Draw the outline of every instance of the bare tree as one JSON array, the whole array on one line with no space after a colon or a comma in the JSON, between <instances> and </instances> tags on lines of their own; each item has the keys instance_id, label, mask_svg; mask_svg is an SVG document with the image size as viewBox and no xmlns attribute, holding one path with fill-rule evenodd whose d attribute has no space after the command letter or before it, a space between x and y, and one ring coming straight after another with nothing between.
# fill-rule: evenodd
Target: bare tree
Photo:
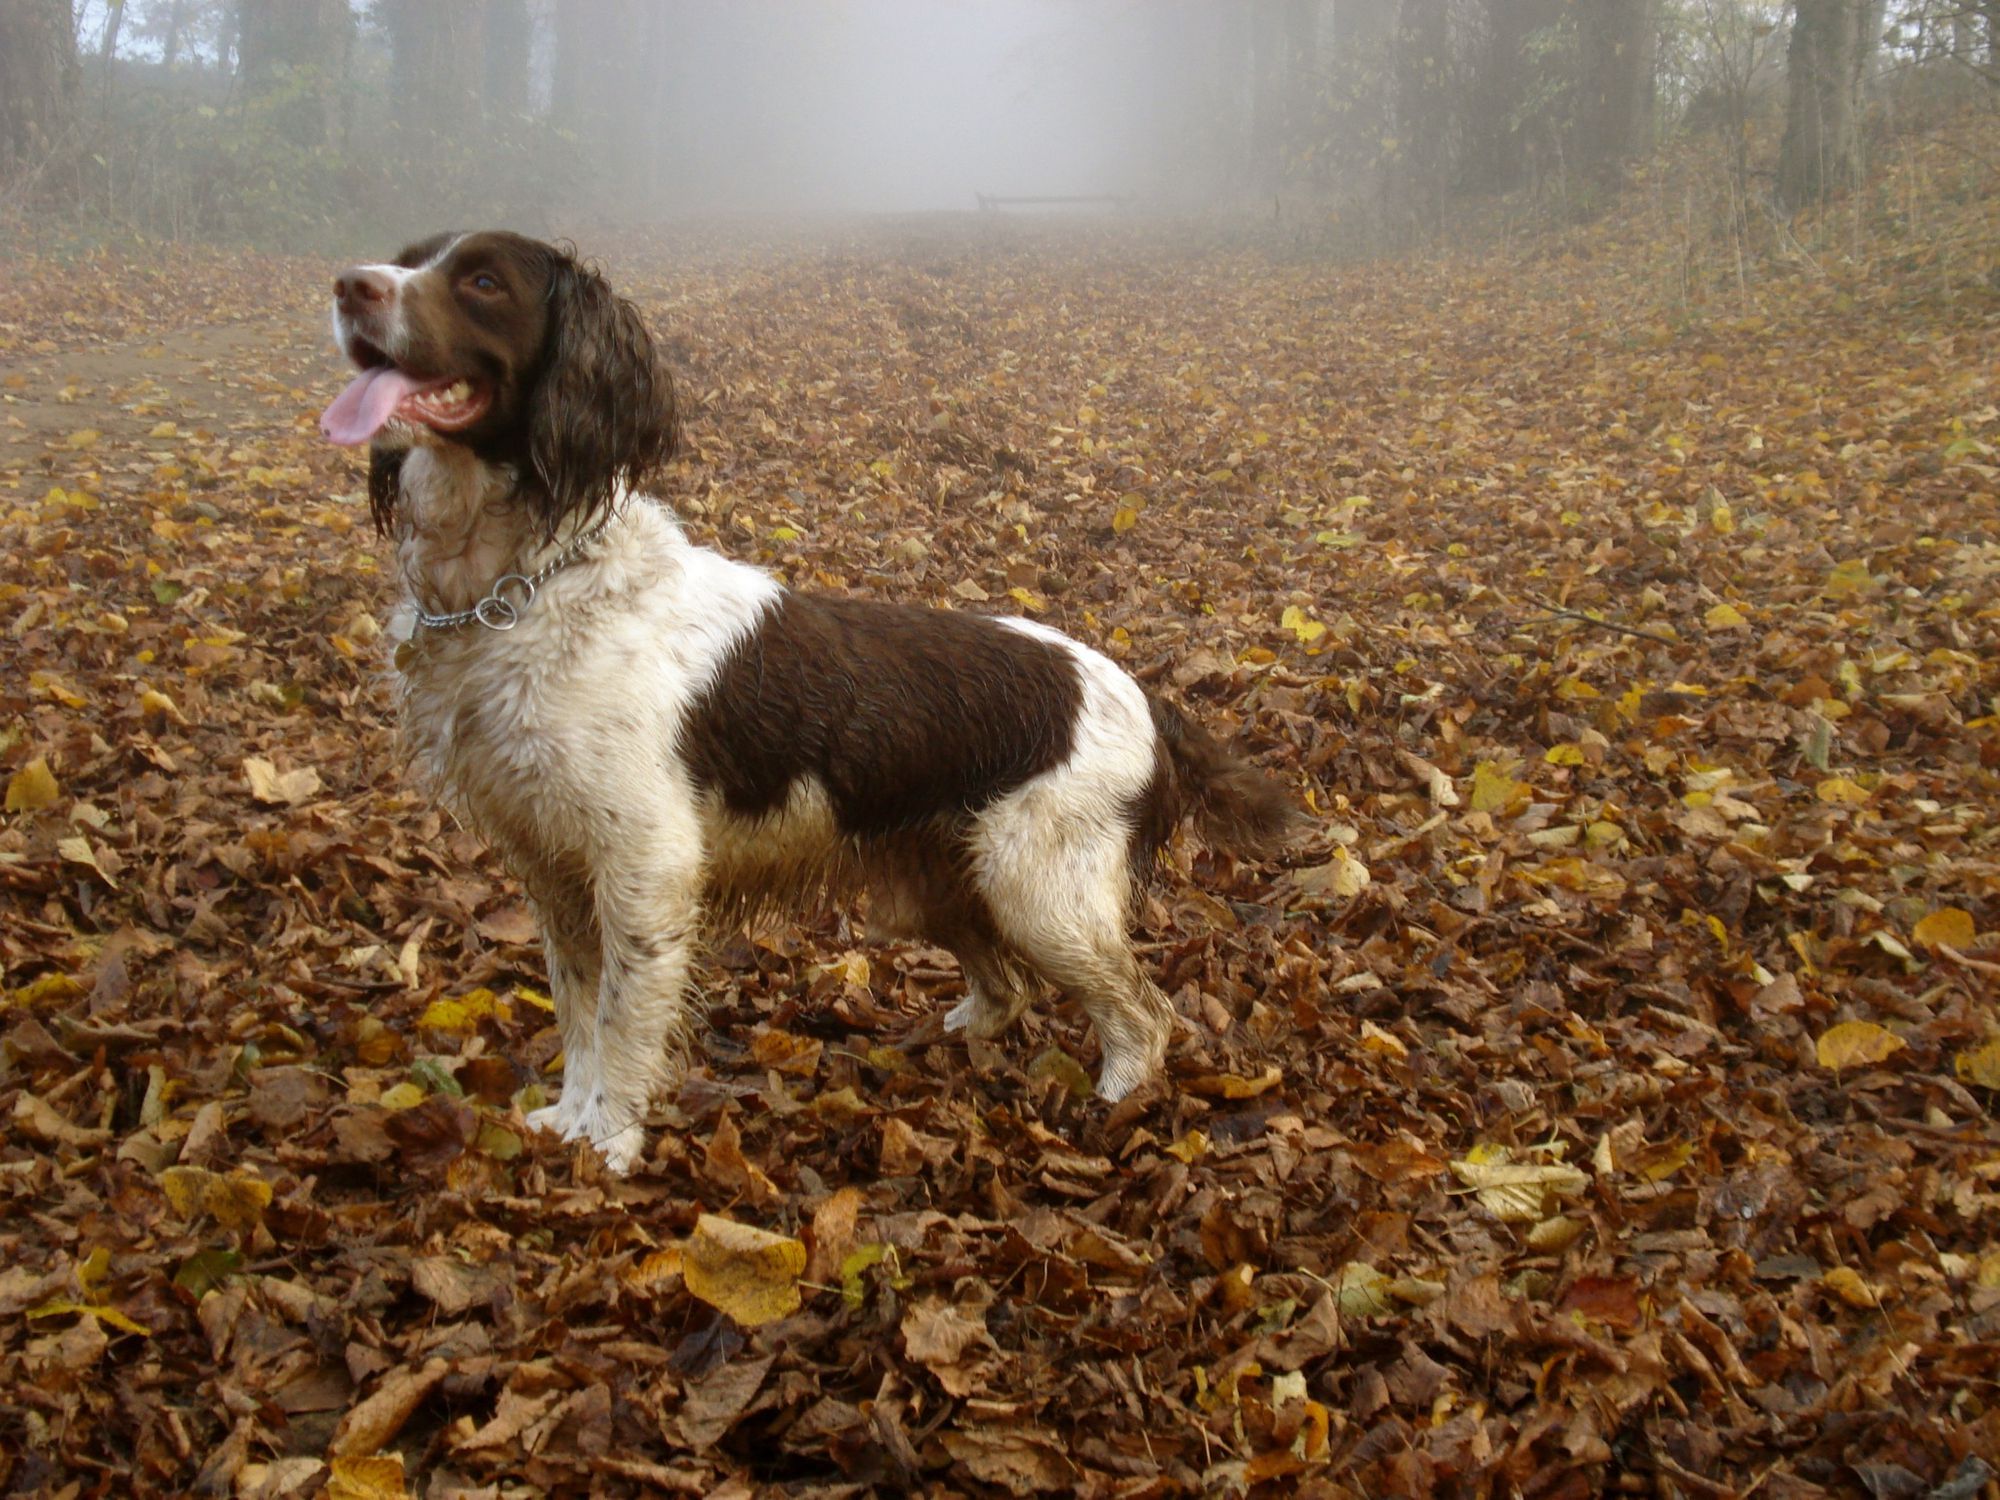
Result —
<instances>
[{"instance_id":1,"label":"bare tree","mask_svg":"<svg viewBox=\"0 0 2000 1500\"><path fill-rule=\"evenodd\" d=\"M1394 67L1394 123L1397 158L1388 187L1418 232L1431 235L1440 227L1450 168L1450 139L1453 117L1450 42L1450 10L1448 0L1401 0L1397 21Z\"/></svg>"},{"instance_id":2,"label":"bare tree","mask_svg":"<svg viewBox=\"0 0 2000 1500\"><path fill-rule=\"evenodd\" d=\"M1507 191L1529 179L1533 156L1554 157L1560 122L1550 118L1554 101L1543 96L1550 82L1549 71L1538 59L1547 54L1546 41L1553 36L1565 17L1566 0L1495 0L1480 7L1482 26L1467 88L1468 139L1465 166L1466 181L1477 190Z\"/></svg>"},{"instance_id":3,"label":"bare tree","mask_svg":"<svg viewBox=\"0 0 2000 1500\"><path fill-rule=\"evenodd\" d=\"M49 158L57 148L74 114L80 81L70 0L0 0L0 181L14 181Z\"/></svg>"},{"instance_id":4,"label":"bare tree","mask_svg":"<svg viewBox=\"0 0 2000 1500\"><path fill-rule=\"evenodd\" d=\"M485 22L485 51L484 104L489 114L496 116L522 116L528 109L529 71L533 27L528 0L488 0Z\"/></svg>"},{"instance_id":5,"label":"bare tree","mask_svg":"<svg viewBox=\"0 0 2000 1500\"><path fill-rule=\"evenodd\" d=\"M397 113L404 127L423 136L448 136L459 132L480 117L482 86L487 72L484 36L487 11L485 0L383 0L378 12L391 41L391 86Z\"/></svg>"},{"instance_id":6,"label":"bare tree","mask_svg":"<svg viewBox=\"0 0 2000 1500\"><path fill-rule=\"evenodd\" d=\"M278 129L296 144L310 148L322 145L332 139L337 120L341 77L354 17L346 0L243 0L239 11L238 67L247 99L268 102Z\"/></svg>"},{"instance_id":7,"label":"bare tree","mask_svg":"<svg viewBox=\"0 0 2000 1500\"><path fill-rule=\"evenodd\" d=\"M1596 178L1615 181L1625 163L1645 153L1652 144L1655 74L1658 51L1658 0L1599 0L1587 10L1580 30L1579 93L1577 116L1578 158Z\"/></svg>"},{"instance_id":8,"label":"bare tree","mask_svg":"<svg viewBox=\"0 0 2000 1500\"><path fill-rule=\"evenodd\" d=\"M1777 196L1782 205L1794 209L1839 193L1859 179L1861 88L1871 65L1876 37L1865 33L1866 19L1879 12L1868 0L1797 0L1787 60L1788 82L1786 120L1777 173Z\"/></svg>"}]
</instances>

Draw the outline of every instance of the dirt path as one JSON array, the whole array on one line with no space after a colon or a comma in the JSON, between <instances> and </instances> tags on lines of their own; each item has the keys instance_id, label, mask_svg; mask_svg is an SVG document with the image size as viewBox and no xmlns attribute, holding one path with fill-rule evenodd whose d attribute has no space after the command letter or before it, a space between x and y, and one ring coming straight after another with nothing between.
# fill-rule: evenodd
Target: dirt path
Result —
<instances>
[{"instance_id":1,"label":"dirt path","mask_svg":"<svg viewBox=\"0 0 2000 1500\"><path fill-rule=\"evenodd\" d=\"M32 489L35 478L53 473L60 457L84 447L96 450L106 468L165 462L179 439L212 440L226 433L265 438L310 416L334 387L336 372L323 328L298 314L249 321L198 325L87 349L0 359L0 486Z\"/></svg>"}]
</instances>

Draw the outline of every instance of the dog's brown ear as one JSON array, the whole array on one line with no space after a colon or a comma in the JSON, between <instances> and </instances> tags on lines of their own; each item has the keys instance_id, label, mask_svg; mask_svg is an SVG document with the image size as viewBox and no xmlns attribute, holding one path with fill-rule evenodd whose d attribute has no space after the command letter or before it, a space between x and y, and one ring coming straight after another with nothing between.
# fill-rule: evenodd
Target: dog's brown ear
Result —
<instances>
[{"instance_id":1,"label":"dog's brown ear","mask_svg":"<svg viewBox=\"0 0 2000 1500\"><path fill-rule=\"evenodd\" d=\"M368 493L371 517L379 535L389 536L394 519L399 491L402 466L407 454L406 450L388 450L371 446L369 462Z\"/></svg>"},{"instance_id":2,"label":"dog's brown ear","mask_svg":"<svg viewBox=\"0 0 2000 1500\"><path fill-rule=\"evenodd\" d=\"M673 454L678 441L674 385L640 316L630 303L614 293L599 273L562 254L552 264L549 295L549 348L542 375L528 398L528 490L537 503L545 532L552 535L567 516L584 520L609 505L620 486L631 486Z\"/></svg>"}]
</instances>

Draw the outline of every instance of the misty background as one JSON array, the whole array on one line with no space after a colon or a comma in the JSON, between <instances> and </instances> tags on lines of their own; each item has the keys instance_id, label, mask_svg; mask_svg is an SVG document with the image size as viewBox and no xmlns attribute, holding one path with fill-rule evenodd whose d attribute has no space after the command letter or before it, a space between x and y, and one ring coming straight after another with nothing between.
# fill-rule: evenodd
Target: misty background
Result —
<instances>
[{"instance_id":1,"label":"misty background","mask_svg":"<svg viewBox=\"0 0 2000 1500\"><path fill-rule=\"evenodd\" d=\"M1887 133L1996 96L1999 0L507 0L6 0L0 7L0 229L46 233L45 209L79 232L254 241L293 250L344 247L453 222L502 221L545 234L578 222L655 223L715 216L970 211L980 196L1103 196L1137 208L1284 220L1309 247L1373 251L1438 238L1460 207L1524 189L1531 209L1573 218L1594 214L1660 151L1702 149L1704 211L1730 222L1795 209L1858 182L1868 150Z\"/></svg>"}]
</instances>

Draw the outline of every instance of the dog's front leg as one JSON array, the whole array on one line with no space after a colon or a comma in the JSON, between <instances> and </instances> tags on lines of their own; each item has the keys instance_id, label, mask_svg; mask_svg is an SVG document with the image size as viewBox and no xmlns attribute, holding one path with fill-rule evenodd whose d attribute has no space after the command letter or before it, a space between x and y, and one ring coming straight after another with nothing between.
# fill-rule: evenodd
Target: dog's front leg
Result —
<instances>
[{"instance_id":1,"label":"dog's front leg","mask_svg":"<svg viewBox=\"0 0 2000 1500\"><path fill-rule=\"evenodd\" d=\"M571 1134L591 1138L613 1172L624 1173L640 1156L647 1107L670 1081L686 1019L686 989L699 931L701 879L697 835L692 827L656 827L623 840L620 858L598 869L594 894L600 949L594 1089L580 1104Z\"/></svg>"},{"instance_id":2,"label":"dog's front leg","mask_svg":"<svg viewBox=\"0 0 2000 1500\"><path fill-rule=\"evenodd\" d=\"M601 941L594 905L586 880L574 873L541 872L525 880L543 941L544 957L558 1026L563 1042L564 1067L561 1094L555 1104L530 1112L526 1122L533 1128L551 1130L570 1140L578 1136L583 1105L598 1086L598 997L601 980Z\"/></svg>"}]
</instances>

